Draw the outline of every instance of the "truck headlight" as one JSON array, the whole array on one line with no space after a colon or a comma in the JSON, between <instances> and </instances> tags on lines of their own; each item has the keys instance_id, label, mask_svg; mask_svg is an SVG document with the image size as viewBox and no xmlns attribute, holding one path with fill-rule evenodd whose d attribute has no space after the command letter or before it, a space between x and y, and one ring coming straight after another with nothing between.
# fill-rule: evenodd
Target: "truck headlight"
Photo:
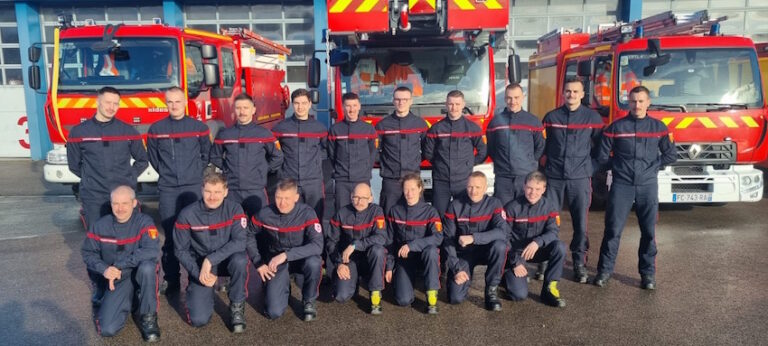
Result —
<instances>
[{"instance_id":1,"label":"truck headlight","mask_svg":"<svg viewBox=\"0 0 768 346\"><path fill-rule=\"evenodd\" d=\"M742 185L746 187L752 184L752 177L748 176L743 176L742 179Z\"/></svg>"},{"instance_id":2,"label":"truck headlight","mask_svg":"<svg viewBox=\"0 0 768 346\"><path fill-rule=\"evenodd\" d=\"M59 165L67 165L67 156L66 151L56 150L52 150L47 153L46 162L50 164Z\"/></svg>"}]
</instances>

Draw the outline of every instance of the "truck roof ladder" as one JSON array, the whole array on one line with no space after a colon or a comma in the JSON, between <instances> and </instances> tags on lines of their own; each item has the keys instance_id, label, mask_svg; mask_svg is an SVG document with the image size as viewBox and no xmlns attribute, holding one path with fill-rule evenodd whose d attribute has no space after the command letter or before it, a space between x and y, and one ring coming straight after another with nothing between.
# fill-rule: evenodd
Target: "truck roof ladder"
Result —
<instances>
[{"instance_id":1,"label":"truck roof ladder","mask_svg":"<svg viewBox=\"0 0 768 346\"><path fill-rule=\"evenodd\" d=\"M643 27L643 36L650 37L654 37L676 35L694 35L706 33L710 31L712 26L727 19L727 16L710 19L707 9L693 13L685 14L676 14L671 11L665 12L628 23L618 23L614 26L596 33L590 37L590 42L611 41L616 41L621 39L622 35L622 27L631 26L633 34L639 27Z\"/></svg>"}]
</instances>

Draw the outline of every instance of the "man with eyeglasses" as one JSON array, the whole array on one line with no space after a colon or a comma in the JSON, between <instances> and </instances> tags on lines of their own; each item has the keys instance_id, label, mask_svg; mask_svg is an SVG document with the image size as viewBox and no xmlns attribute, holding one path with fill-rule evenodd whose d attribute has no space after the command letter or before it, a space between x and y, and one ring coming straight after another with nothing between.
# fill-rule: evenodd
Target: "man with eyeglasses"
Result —
<instances>
[{"instance_id":1,"label":"man with eyeglasses","mask_svg":"<svg viewBox=\"0 0 768 346\"><path fill-rule=\"evenodd\" d=\"M365 183L358 183L351 194L352 203L341 208L331 220L331 226L328 238L326 242L326 250L335 266L336 272L334 279L334 297L339 302L344 302L349 300L357 290L358 276L363 275L368 276L368 288L370 292L371 308L371 314L381 314L381 291L384 287L384 274L386 262L386 251L384 247L386 240L386 227L384 214L381 207L372 203L373 199L369 185Z\"/></svg>"},{"instance_id":2,"label":"man with eyeglasses","mask_svg":"<svg viewBox=\"0 0 768 346\"><path fill-rule=\"evenodd\" d=\"M376 126L377 133L380 139L379 149L380 153L380 174L382 178L382 185L380 197L380 203L386 214L402 197L403 193L400 181L401 177L407 173L419 173L421 161L421 144L425 136L428 127L426 121L420 117L413 114L410 110L413 100L413 93L408 87L400 86L393 92L393 103L395 110L391 115L382 119Z\"/></svg>"}]
</instances>

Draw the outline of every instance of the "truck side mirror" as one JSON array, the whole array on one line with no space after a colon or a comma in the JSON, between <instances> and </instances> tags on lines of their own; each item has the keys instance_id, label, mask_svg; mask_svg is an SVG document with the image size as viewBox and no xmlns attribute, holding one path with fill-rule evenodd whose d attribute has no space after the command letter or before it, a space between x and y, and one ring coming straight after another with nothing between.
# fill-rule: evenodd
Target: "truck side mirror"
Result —
<instances>
[{"instance_id":1,"label":"truck side mirror","mask_svg":"<svg viewBox=\"0 0 768 346\"><path fill-rule=\"evenodd\" d=\"M510 83L520 83L521 79L521 74L522 74L521 70L520 59L519 55L513 54L508 56L508 65L507 76Z\"/></svg>"},{"instance_id":2,"label":"truck side mirror","mask_svg":"<svg viewBox=\"0 0 768 346\"><path fill-rule=\"evenodd\" d=\"M343 65L348 63L351 61L350 54L346 52L336 49L330 51L329 60L329 64L334 67Z\"/></svg>"},{"instance_id":3,"label":"truck side mirror","mask_svg":"<svg viewBox=\"0 0 768 346\"><path fill-rule=\"evenodd\" d=\"M314 57L308 61L308 70L307 83L309 88L317 88L320 83L320 60Z\"/></svg>"},{"instance_id":4,"label":"truck side mirror","mask_svg":"<svg viewBox=\"0 0 768 346\"><path fill-rule=\"evenodd\" d=\"M219 86L219 79L218 64L209 63L205 63L203 66L203 83L207 86Z\"/></svg>"},{"instance_id":5,"label":"truck side mirror","mask_svg":"<svg viewBox=\"0 0 768 346\"><path fill-rule=\"evenodd\" d=\"M40 72L41 74L40 67L37 65L33 65L28 68L28 77L29 87L33 89L34 90L39 90L41 86L41 79Z\"/></svg>"},{"instance_id":6,"label":"truck side mirror","mask_svg":"<svg viewBox=\"0 0 768 346\"><path fill-rule=\"evenodd\" d=\"M313 104L318 104L320 100L320 94L318 90L317 89L314 89L310 90L310 100L312 103Z\"/></svg>"},{"instance_id":7,"label":"truck side mirror","mask_svg":"<svg viewBox=\"0 0 768 346\"><path fill-rule=\"evenodd\" d=\"M214 45L206 44L202 46L202 58L207 59L216 59L217 57L217 53L216 48Z\"/></svg>"},{"instance_id":8,"label":"truck side mirror","mask_svg":"<svg viewBox=\"0 0 768 346\"><path fill-rule=\"evenodd\" d=\"M41 55L41 48L36 46L30 46L28 49L28 57L29 61L33 63L37 63L40 59Z\"/></svg>"}]
</instances>

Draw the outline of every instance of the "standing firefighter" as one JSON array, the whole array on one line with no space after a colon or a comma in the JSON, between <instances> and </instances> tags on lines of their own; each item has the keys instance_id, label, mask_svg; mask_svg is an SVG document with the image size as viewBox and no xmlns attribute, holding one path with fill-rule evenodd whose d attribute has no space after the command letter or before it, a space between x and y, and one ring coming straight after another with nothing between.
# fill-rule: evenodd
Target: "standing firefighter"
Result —
<instances>
[{"instance_id":1,"label":"standing firefighter","mask_svg":"<svg viewBox=\"0 0 768 346\"><path fill-rule=\"evenodd\" d=\"M518 84L509 84L505 90L505 96L506 108L501 112L496 112L487 127L488 152L494 164L494 196L505 204L515 199L523 194L524 180L528 173L537 170L540 158L545 149L544 129L540 120L534 115L522 109L524 95L522 87Z\"/></svg>"},{"instance_id":2,"label":"standing firefighter","mask_svg":"<svg viewBox=\"0 0 768 346\"><path fill-rule=\"evenodd\" d=\"M677 158L675 148L671 141L667 126L662 122L648 116L647 110L650 105L649 90L642 85L632 89L629 95L629 114L608 126L603 134L598 160L601 164L610 168L613 176L605 218L605 230L594 284L600 287L605 286L613 272L621 235L629 213L634 203L641 233L638 254L639 258L638 269L641 276L641 288L651 290L656 289L655 272L655 259L657 252L655 241L655 229L658 213L658 171L665 166L675 162Z\"/></svg>"},{"instance_id":3,"label":"standing firefighter","mask_svg":"<svg viewBox=\"0 0 768 346\"><path fill-rule=\"evenodd\" d=\"M570 246L572 255L575 280L582 284L587 282L586 258L589 245L587 234L587 215L591 201L592 185L590 181L597 164L593 164L593 153L599 138L603 123L602 119L597 112L581 104L584 94L584 85L578 77L566 79L563 88L565 104L549 112L542 121L546 129L546 146L545 150L546 160L545 173L548 179L547 200L558 209L562 208L563 202L567 200L572 220L573 236ZM537 276L543 277L545 269L540 268Z\"/></svg>"},{"instance_id":4,"label":"standing firefighter","mask_svg":"<svg viewBox=\"0 0 768 346\"><path fill-rule=\"evenodd\" d=\"M433 199L433 205L442 216L445 212L450 201L466 193L467 182L474 166L483 162L487 156L487 150L482 131L478 125L463 116L465 105L464 94L458 90L453 90L447 94L446 101L447 116L431 127L427 132L422 151L424 158L432 163Z\"/></svg>"},{"instance_id":5,"label":"standing firefighter","mask_svg":"<svg viewBox=\"0 0 768 346\"><path fill-rule=\"evenodd\" d=\"M129 125L115 118L120 102L120 92L112 87L102 87L98 92L96 113L91 119L73 127L69 135L66 148L69 169L81 179L79 192L83 210L85 228L103 216L109 214L110 192L119 185L126 185L136 189L138 176L148 167L147 155L139 132ZM135 160L132 165L130 161L131 157Z\"/></svg>"},{"instance_id":6,"label":"standing firefighter","mask_svg":"<svg viewBox=\"0 0 768 346\"><path fill-rule=\"evenodd\" d=\"M159 174L158 186L159 194L159 211L162 227L165 233L165 241L163 247L162 265L166 280L161 286L161 290L169 294L177 293L180 289L180 268L178 260L174 255L173 229L178 213L184 208L200 199L203 171L207 165L211 145L208 127L200 121L185 115L187 100L183 90L177 87L172 87L166 91L165 96L169 116L156 122L149 128L147 136L147 146L150 162Z\"/></svg>"},{"instance_id":7,"label":"standing firefighter","mask_svg":"<svg viewBox=\"0 0 768 346\"><path fill-rule=\"evenodd\" d=\"M254 122L254 115L256 111L252 98L247 94L240 94L235 99L235 114L238 122L233 126L222 130L217 134L211 153L211 163L221 169L227 177L229 190L227 198L233 202L241 204L248 215L252 215L268 204L267 185L268 173L277 171L283 162L283 155L278 142L271 132Z\"/></svg>"},{"instance_id":8,"label":"standing firefighter","mask_svg":"<svg viewBox=\"0 0 768 346\"><path fill-rule=\"evenodd\" d=\"M419 173L421 161L421 145L427 130L427 125L426 121L410 112L410 107L413 101L411 89L402 86L395 89L393 96L394 112L377 123L376 129L380 139L380 174L382 178L382 185L380 197L380 203L386 214L402 198L403 193L400 179L407 173Z\"/></svg>"},{"instance_id":9,"label":"standing firefighter","mask_svg":"<svg viewBox=\"0 0 768 346\"><path fill-rule=\"evenodd\" d=\"M371 171L375 160L377 136L373 126L359 118L361 106L359 96L353 93L347 93L342 96L345 117L344 121L338 123L332 126L329 132L328 155L333 164L334 170L333 176L335 181L335 208L337 212L350 203L350 196L354 188L361 183L369 184L372 177Z\"/></svg>"}]
</instances>

